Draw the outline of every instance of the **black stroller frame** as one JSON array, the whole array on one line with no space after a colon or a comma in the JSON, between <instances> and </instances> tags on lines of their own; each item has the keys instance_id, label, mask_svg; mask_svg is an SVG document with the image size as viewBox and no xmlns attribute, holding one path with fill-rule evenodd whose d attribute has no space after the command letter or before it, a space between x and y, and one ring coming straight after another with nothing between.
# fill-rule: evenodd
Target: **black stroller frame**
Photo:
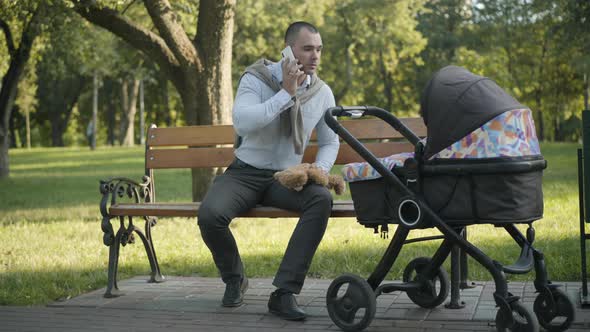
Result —
<instances>
[{"instance_id":1,"label":"black stroller frame","mask_svg":"<svg viewBox=\"0 0 590 332\"><path fill-rule=\"evenodd\" d=\"M539 331L539 325L550 331L564 331L570 326L574 318L574 306L566 294L548 279L543 253L533 247L534 231L531 220L525 237L513 223L500 224L521 248L521 254L516 263L510 266L505 266L493 260L463 237L462 233L468 224L450 225L435 213L419 193L420 174L515 173L546 169L546 160L524 160L507 163L483 165L422 165L421 156L424 145L416 135L391 113L374 106L341 106L328 109L325 114L325 120L330 127L380 174L401 196L396 208L400 222L383 256L370 276L365 280L353 274L343 274L331 283L326 297L329 316L343 331L358 331L367 327L373 319L376 309L376 296L397 291L405 291L413 302L424 308L433 308L443 303L448 295L449 287L448 277L442 265L456 245L490 272L496 289L493 295L498 310L495 320L497 331ZM413 165L416 178L406 184L391 170L386 167L360 142L338 123L335 117L361 118L365 116L375 116L385 121L404 136L416 149L416 156ZM412 260L404 270L403 282L381 284L392 267L405 243L420 241L420 239L407 239L412 229L438 228L444 240L431 258L421 257ZM536 274L534 285L538 295L534 303L534 314L519 301L519 297L511 294L508 290L505 273L524 274L534 269ZM422 238L427 241L435 237ZM439 284L438 291L436 285L437 280Z\"/></svg>"}]
</instances>

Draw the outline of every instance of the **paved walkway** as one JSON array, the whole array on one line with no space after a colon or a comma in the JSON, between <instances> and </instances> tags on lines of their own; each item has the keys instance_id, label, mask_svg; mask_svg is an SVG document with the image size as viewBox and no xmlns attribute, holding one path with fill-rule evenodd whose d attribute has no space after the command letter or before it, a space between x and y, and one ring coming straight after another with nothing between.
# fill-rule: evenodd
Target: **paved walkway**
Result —
<instances>
[{"instance_id":1,"label":"paved walkway","mask_svg":"<svg viewBox=\"0 0 590 332\"><path fill-rule=\"evenodd\" d=\"M329 318L325 303L325 294L331 280L308 279L298 301L310 316L305 322L287 322L268 313L266 308L268 297L273 288L270 279L250 279L250 287L246 295L245 304L237 308L224 308L219 305L225 287L218 278L184 277L169 277L166 282L159 284L146 283L147 277L135 277L118 283L125 296L111 299L103 299L104 288L64 301L40 307L0 307L0 331L91 331L95 330L126 331L236 331L244 332L291 331L341 331ZM476 283L477 287L461 291L461 297L467 306L461 309L447 309L443 305L431 310L419 308L411 302L405 293L396 292L378 297L376 317L366 331L495 331L494 321L496 310L492 295L494 288L493 282ZM580 283L563 283L564 289L576 304L576 319L570 331L590 331L590 308L580 309L578 297ZM532 308L535 297L533 283L514 282L509 284L509 291L520 296L524 304Z\"/></svg>"}]
</instances>

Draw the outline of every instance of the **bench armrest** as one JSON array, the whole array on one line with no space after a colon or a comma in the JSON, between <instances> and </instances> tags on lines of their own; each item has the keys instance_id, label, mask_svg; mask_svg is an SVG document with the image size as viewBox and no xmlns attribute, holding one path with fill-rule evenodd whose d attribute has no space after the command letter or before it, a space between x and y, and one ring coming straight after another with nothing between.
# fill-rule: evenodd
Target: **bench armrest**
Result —
<instances>
[{"instance_id":1,"label":"bench armrest","mask_svg":"<svg viewBox=\"0 0 590 332\"><path fill-rule=\"evenodd\" d=\"M100 203L100 210L102 217L101 229L104 232L103 241L105 245L109 246L113 243L115 236L113 228L110 222L111 216L108 212L108 207L117 204L119 200L123 199L128 200L134 203L147 203L152 201L152 182L150 177L146 175L142 179L142 183L126 178L120 177L116 177L105 180L100 180L100 184L99 188L102 196Z\"/></svg>"}]
</instances>

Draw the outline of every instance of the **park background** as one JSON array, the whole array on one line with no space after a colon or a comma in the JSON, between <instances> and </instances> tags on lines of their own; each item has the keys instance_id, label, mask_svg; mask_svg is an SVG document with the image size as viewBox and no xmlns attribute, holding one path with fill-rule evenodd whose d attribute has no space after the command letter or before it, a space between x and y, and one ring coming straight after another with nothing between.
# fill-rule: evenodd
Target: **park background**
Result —
<instances>
[{"instance_id":1,"label":"park background","mask_svg":"<svg viewBox=\"0 0 590 332\"><path fill-rule=\"evenodd\" d=\"M219 1L116 1L0 0L0 73L3 77L0 93L0 304L40 304L70 297L105 285L109 249L101 243L98 180L120 175L138 180L143 174L143 147L145 127L152 122L161 127L229 123L233 93L243 69L261 57L278 60L286 26L297 19L315 23L321 32L324 45L319 76L332 87L338 105L376 105L401 117L418 115L421 88L436 70L448 64L463 66L475 73L490 77L533 112L542 150L549 164L544 176L545 218L537 223L537 247L546 253L551 279L567 281L580 280L580 263L576 153L581 135L581 111L588 108L590 64L590 5L588 1L488 0L393 1L361 0L269 1L265 0ZM332 220L309 273L313 277L332 278L346 271L368 276L389 243L351 220ZM154 240L163 274L217 276L210 254L202 242L194 219L162 219L154 230ZM232 225L250 277L273 276L296 220L237 220ZM159 201L187 201L198 198L206 190L207 176L186 170L172 170L159 173ZM494 258L509 265L518 256L519 249L506 233L491 226L470 227L469 239ZM150 273L142 244L125 246L122 251L119 277ZM387 278L399 279L406 263L414 257L431 255L438 241L407 246ZM474 280L490 280L485 271L472 262L469 277ZM533 280L532 273L518 280ZM429 229L417 235L435 233Z\"/></svg>"}]
</instances>

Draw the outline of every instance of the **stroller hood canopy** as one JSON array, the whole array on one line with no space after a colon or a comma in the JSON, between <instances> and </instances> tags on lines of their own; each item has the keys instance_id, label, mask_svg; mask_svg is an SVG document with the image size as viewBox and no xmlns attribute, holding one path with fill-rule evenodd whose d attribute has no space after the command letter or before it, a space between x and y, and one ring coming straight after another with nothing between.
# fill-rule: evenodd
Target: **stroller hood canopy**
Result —
<instances>
[{"instance_id":1,"label":"stroller hood canopy","mask_svg":"<svg viewBox=\"0 0 590 332\"><path fill-rule=\"evenodd\" d=\"M427 129L427 139L424 157L427 159L464 137L477 128L503 112L524 107L489 78L476 75L461 67L455 66L447 66L435 73L428 83L422 95L420 112Z\"/></svg>"}]
</instances>

